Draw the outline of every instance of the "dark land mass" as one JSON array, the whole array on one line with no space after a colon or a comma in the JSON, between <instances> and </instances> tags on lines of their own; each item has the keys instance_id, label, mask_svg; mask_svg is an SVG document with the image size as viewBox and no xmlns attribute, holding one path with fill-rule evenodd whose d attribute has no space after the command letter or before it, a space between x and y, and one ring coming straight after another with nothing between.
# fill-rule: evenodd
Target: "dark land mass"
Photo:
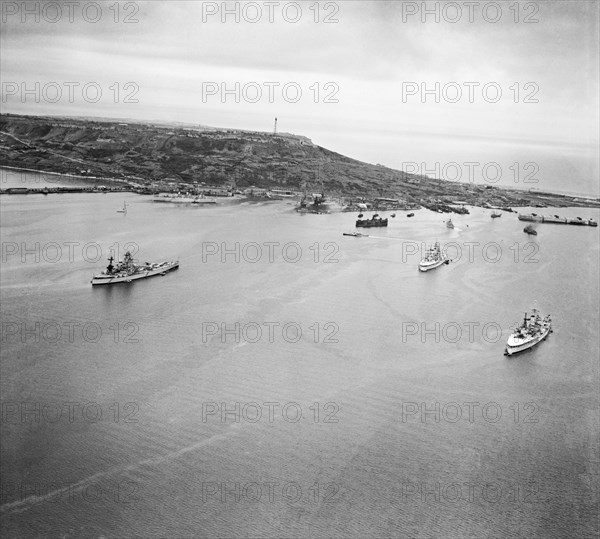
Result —
<instances>
[{"instance_id":1,"label":"dark land mass","mask_svg":"<svg viewBox=\"0 0 600 539\"><path fill-rule=\"evenodd\" d=\"M103 183L120 181L145 192L155 192L167 190L192 190L203 186L224 187L238 191L256 188L319 192L353 201L382 197L397 200L401 207L425 206L431 209L452 210L449 204L461 203L478 206L508 207L513 206L599 206L599 200L577 198L556 194L505 189L494 186L452 182L412 174L355 160L314 144L309 138L296 135L221 129L199 126L86 118L39 117L4 114L0 116L0 152L3 166L72 175Z\"/></svg>"}]
</instances>

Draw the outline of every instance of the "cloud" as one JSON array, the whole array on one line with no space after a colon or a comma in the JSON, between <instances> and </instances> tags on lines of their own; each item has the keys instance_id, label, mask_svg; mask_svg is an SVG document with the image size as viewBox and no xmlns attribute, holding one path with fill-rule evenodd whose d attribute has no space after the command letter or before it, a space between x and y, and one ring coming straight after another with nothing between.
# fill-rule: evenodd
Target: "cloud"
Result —
<instances>
[{"instance_id":1,"label":"cloud","mask_svg":"<svg viewBox=\"0 0 600 539\"><path fill-rule=\"evenodd\" d=\"M222 2L131 2L138 10L102 3L102 18L93 24L76 11L72 23L65 17L55 23L29 18L22 24L20 14L7 17L0 40L3 81L97 82L104 88L129 82L139 85L139 103L85 102L30 103L8 98L2 109L34 112L42 110L64 115L73 110L91 115L187 120L194 122L257 129L270 124L270 117L277 115L293 129L312 136L326 135L333 127L394 135L400 132L451 133L457 136L589 144L597 139L598 111L598 4L593 2L567 2L521 3L500 3L503 17L496 23L488 22L477 7L471 23L465 10L459 22L435 21L435 15L408 14L407 9L422 8L423 2L341 2L300 3L302 15L293 23L294 11L283 12L286 1L273 8L271 23L264 2L253 3L262 8L262 17L254 24L243 19L258 13L251 3L227 3L228 8L239 6L239 23L231 12L222 23ZM205 82L227 83L228 88L249 83L292 82L302 87L303 97L297 104L281 98L251 103L218 95L207 100L201 91ZM405 100L403 82L426 83L428 88L455 82L465 93L459 103L421 101L421 94ZM502 101L490 104L481 96L480 88L491 81L503 91ZM327 82L337 86L336 103L324 103ZM470 103L464 82L478 83L476 99ZM452 3L429 2L426 7L439 6L440 15L451 13ZM533 96L539 103L524 103L526 96ZM29 2L43 10L49 3ZM537 18L539 22L525 23L526 18ZM536 14L528 6L539 6ZM138 22L123 23L127 17Z\"/></svg>"}]
</instances>

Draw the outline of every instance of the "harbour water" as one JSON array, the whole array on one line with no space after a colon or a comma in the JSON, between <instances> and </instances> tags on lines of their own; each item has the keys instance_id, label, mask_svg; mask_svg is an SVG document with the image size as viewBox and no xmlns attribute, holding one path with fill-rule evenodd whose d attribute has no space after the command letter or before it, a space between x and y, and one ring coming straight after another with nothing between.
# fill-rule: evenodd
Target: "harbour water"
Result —
<instances>
[{"instance_id":1,"label":"harbour water","mask_svg":"<svg viewBox=\"0 0 600 539\"><path fill-rule=\"evenodd\" d=\"M471 215L454 216L455 229L446 229L443 215L419 209L410 220L400 211L387 228L368 231L369 238L344 237L341 232L353 230L356 214L298 215L287 202L197 208L152 203L151 198L127 193L2 196L2 325L1 386L2 535L68 537L590 537L597 534L599 293L598 228L540 225L536 237L525 236L515 213L491 220L489 210L471 208ZM111 248L119 258L129 248L140 262L180 259L180 269L160 277L112 287L91 287L90 277L104 268ZM530 352L507 359L502 352L511 329L535 303L542 313L552 313L554 333ZM423 275L417 269L424 245L438 239L455 261ZM569 208L546 212L598 220L599 210ZM128 214L116 213L126 199Z\"/></svg>"}]
</instances>

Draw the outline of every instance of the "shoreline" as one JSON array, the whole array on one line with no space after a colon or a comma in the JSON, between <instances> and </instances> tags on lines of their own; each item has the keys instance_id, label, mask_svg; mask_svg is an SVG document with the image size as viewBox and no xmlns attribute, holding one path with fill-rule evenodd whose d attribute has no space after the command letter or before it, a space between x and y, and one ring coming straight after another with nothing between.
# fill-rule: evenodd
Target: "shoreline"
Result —
<instances>
[{"instance_id":1,"label":"shoreline","mask_svg":"<svg viewBox=\"0 0 600 539\"><path fill-rule=\"evenodd\" d=\"M92 176L86 176L50 171L33 169L22 167L17 167L5 165L0 166L0 170L6 169L11 170L29 172L42 175L49 175L80 179L84 181L86 180L90 180L94 182L102 181L109 182L125 183L132 187L129 180L115 178Z\"/></svg>"},{"instance_id":2,"label":"shoreline","mask_svg":"<svg viewBox=\"0 0 600 539\"><path fill-rule=\"evenodd\" d=\"M28 187L27 184L0 189L0 194L4 195L11 194L45 194L50 188L54 194L74 192L73 189L80 189L84 192L95 192L100 193L113 190L117 187L121 191L130 191L138 194L153 195L166 191L147 192L145 187L130 180L99 176L87 176L21 167L2 165L0 170L5 170L43 175L48 175L65 178L65 185L52 187L44 187L38 186ZM600 208L600 200L596 198L586 195L575 196L549 192L536 192L498 187L498 190L509 195L524 197L519 200L530 204L507 203L508 207L524 207L553 208L575 207ZM425 202L421 200L417 205L424 208L439 205L434 194L430 194L430 200ZM479 207L486 209L494 209L489 207L477 200L467 200L465 206ZM342 195L332 194L333 198L356 198ZM77 180L78 186L73 185L69 186L69 179ZM27 192L14 192L13 189L27 189ZM107 184L105 189L99 189L99 183ZM445 206L456 206L456 204L444 203ZM46 180L50 185L55 182ZM401 208L394 211L403 211ZM365 199L373 197L364 196ZM463 192L462 198L466 198ZM345 211L341 209L337 211Z\"/></svg>"},{"instance_id":3,"label":"shoreline","mask_svg":"<svg viewBox=\"0 0 600 539\"><path fill-rule=\"evenodd\" d=\"M421 206L451 212L463 205L486 207L532 206L541 207L600 207L600 200L594 186L582 185L586 194L564 194L538 189L522 190L523 185L502 185L470 182L455 182L364 162L332 151L312 143L309 139L236 129L221 131L198 131L186 129L177 124L167 125L130 121L125 122L8 114L0 114L3 126L0 132L0 146L6 155L4 168L23 174L40 174L49 184L61 182L95 187L102 184L127 188L146 195L167 192L199 193L205 191L227 191L229 195L254 189L266 191L286 189L325 196L328 200L337 199L344 206L367 206L383 210L393 205L414 207ZM24 181L23 188L11 190L26 192ZM256 146L260 151L246 151ZM266 154L274 159L263 159Z\"/></svg>"},{"instance_id":4,"label":"shoreline","mask_svg":"<svg viewBox=\"0 0 600 539\"><path fill-rule=\"evenodd\" d=\"M346 214L353 219L358 210L350 210L338 209L319 212L298 212L294 203L288 200L250 199L243 196L217 198L216 204L172 203L168 202L158 203L150 199L146 201L152 205L171 208L182 207L202 209L213 209L244 204L266 207L270 206L301 215L325 215ZM424 206L417 207L419 208L379 210L362 210L363 213L375 213L384 214L414 212L422 212L438 216L444 221L449 218L455 219L469 220L473 218L472 213L460 214L452 214L433 210ZM542 208L531 205L515 205L510 208L516 218L522 213L529 214L533 211L543 213L558 212L562 209L586 208L598 211L600 206L587 206L583 205L565 206L549 206ZM62 194L72 194L77 192L88 193L107 193L129 192L149 197L155 196L147 193L137 193L133 190L126 189L115 191L108 189L104 191L86 187L79 191L73 191L77 187L65 187ZM491 208L467 203L464 207L470 210L478 209L487 212L499 211L499 208ZM30 193L7 193L0 190L0 194L17 196L27 194L44 194L41 189ZM51 191L45 194L61 194L61 191ZM600 220L600 215L593 217L596 221ZM575 218L567 215L566 219ZM542 224L542 220L534 224ZM566 221L566 225L573 224ZM583 220L588 221L589 216Z\"/></svg>"}]
</instances>

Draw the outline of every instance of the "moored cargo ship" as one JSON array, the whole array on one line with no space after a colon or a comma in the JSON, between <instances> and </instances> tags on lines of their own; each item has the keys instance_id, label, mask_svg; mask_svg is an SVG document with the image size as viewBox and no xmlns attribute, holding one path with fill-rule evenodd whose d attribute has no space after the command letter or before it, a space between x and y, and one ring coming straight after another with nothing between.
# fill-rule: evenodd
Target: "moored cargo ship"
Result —
<instances>
[{"instance_id":1,"label":"moored cargo ship","mask_svg":"<svg viewBox=\"0 0 600 539\"><path fill-rule=\"evenodd\" d=\"M388 218L382 219L377 213L370 219L357 219L355 227L363 227L367 228L374 227L388 227Z\"/></svg>"}]
</instances>

